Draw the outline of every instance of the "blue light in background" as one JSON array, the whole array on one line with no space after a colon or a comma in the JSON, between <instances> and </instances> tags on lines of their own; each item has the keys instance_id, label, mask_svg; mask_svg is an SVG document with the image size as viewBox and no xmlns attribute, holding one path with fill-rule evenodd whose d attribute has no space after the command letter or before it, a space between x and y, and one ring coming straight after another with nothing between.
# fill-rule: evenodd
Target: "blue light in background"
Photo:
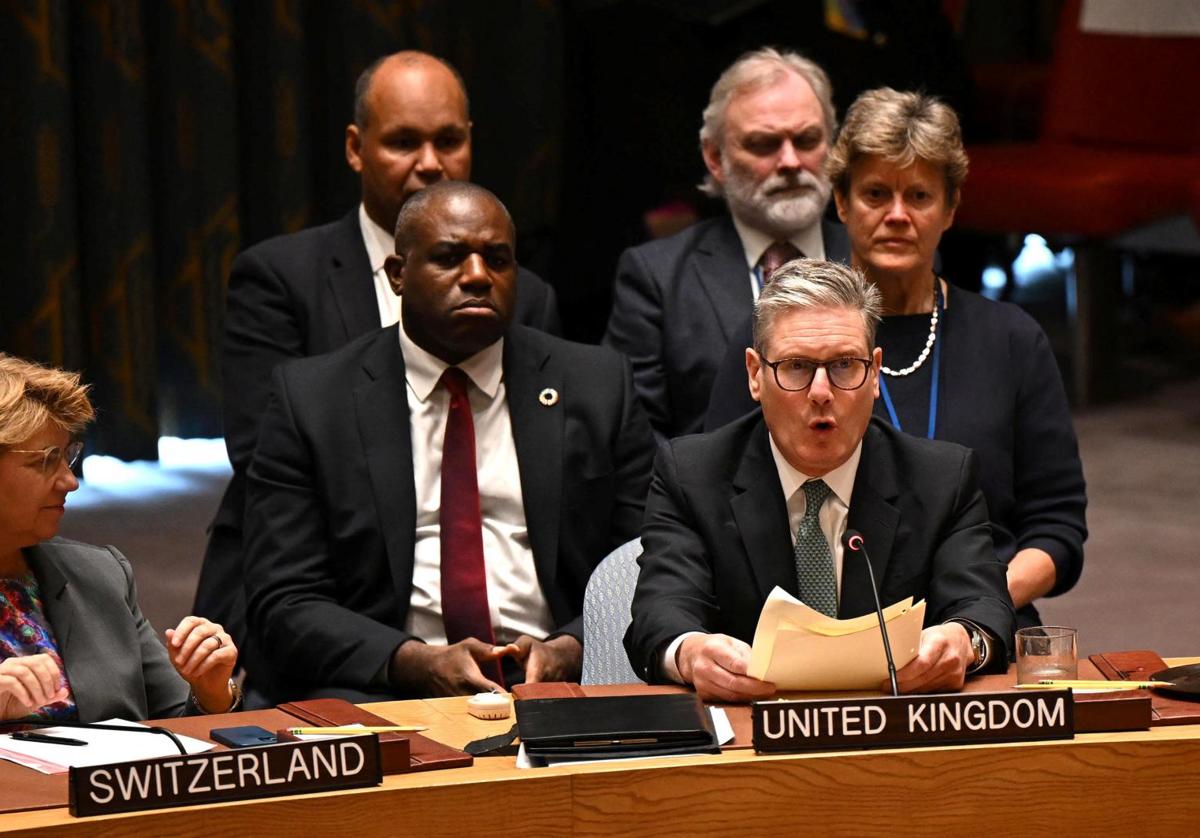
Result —
<instances>
[{"instance_id":1,"label":"blue light in background","mask_svg":"<svg viewBox=\"0 0 1200 838\"><path fill-rule=\"evenodd\" d=\"M998 299L1002 294L1007 282L1007 276L1003 268L998 265L990 264L983 271L981 280L983 296L993 299Z\"/></svg>"},{"instance_id":2,"label":"blue light in background","mask_svg":"<svg viewBox=\"0 0 1200 838\"><path fill-rule=\"evenodd\" d=\"M1052 293L1070 276L1074 265L1074 254L1072 248L1064 248L1056 253L1050 248L1046 239L1036 233L1025 236L1022 249L1011 264L1011 274L1013 285L1009 298L1019 300L1029 298L1019 292L1032 292L1036 289L1039 294ZM985 267L981 276L982 294L992 299L998 299L1004 296L1009 276L999 264L992 263Z\"/></svg>"},{"instance_id":3,"label":"blue light in background","mask_svg":"<svg viewBox=\"0 0 1200 838\"><path fill-rule=\"evenodd\" d=\"M1061 278L1073 268L1074 256L1072 249L1064 248L1056 254L1048 245L1046 239L1039 235L1032 234L1025 237L1023 249L1014 261L1012 267L1015 284L1019 287L1026 287L1040 281Z\"/></svg>"},{"instance_id":4,"label":"blue light in background","mask_svg":"<svg viewBox=\"0 0 1200 838\"><path fill-rule=\"evenodd\" d=\"M80 487L68 500L68 506L77 508L99 505L111 499L154 501L169 495L195 492L198 484L220 484L228 480L232 473L223 439L186 439L165 436L159 440L159 461L124 461L114 457L101 455L85 456L83 463L83 480Z\"/></svg>"},{"instance_id":5,"label":"blue light in background","mask_svg":"<svg viewBox=\"0 0 1200 838\"><path fill-rule=\"evenodd\" d=\"M159 463L163 468L172 469L184 468L232 472L223 438L201 439L184 439L173 437L161 437L158 442L159 456Z\"/></svg>"}]
</instances>

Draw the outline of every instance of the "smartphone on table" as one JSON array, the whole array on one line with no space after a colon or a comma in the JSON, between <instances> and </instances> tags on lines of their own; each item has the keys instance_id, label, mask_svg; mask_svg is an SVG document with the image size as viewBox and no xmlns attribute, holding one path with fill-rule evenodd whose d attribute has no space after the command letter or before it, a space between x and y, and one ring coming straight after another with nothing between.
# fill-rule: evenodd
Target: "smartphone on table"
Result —
<instances>
[{"instance_id":1,"label":"smartphone on table","mask_svg":"<svg viewBox=\"0 0 1200 838\"><path fill-rule=\"evenodd\" d=\"M232 748L242 748L276 744L278 740L276 734L256 725L219 728L210 730L210 738L214 741Z\"/></svg>"}]
</instances>

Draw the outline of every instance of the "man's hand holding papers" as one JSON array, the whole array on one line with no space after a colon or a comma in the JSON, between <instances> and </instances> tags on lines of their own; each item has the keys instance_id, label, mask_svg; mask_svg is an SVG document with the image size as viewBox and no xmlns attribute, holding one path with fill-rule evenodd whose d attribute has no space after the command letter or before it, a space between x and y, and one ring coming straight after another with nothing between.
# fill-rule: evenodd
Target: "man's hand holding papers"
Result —
<instances>
[{"instance_id":1,"label":"man's hand holding papers","mask_svg":"<svg viewBox=\"0 0 1200 838\"><path fill-rule=\"evenodd\" d=\"M850 691L879 689L890 693L882 638L875 613L841 621L821 614L777 587L766 600L756 629L753 646L724 634L688 634L678 646L676 665L683 682L693 684L702 700L742 704L771 697L778 690L809 691ZM901 693L924 693L961 690L966 673L974 657L967 631L961 623L951 622L922 629L926 604L907 598L884 608Z\"/></svg>"},{"instance_id":2,"label":"man's hand holding papers","mask_svg":"<svg viewBox=\"0 0 1200 838\"><path fill-rule=\"evenodd\" d=\"M685 683L692 683L702 700L730 703L744 703L769 698L776 692L775 684L747 675L752 650L745 642L724 634L697 634L685 637L677 652L678 670Z\"/></svg>"},{"instance_id":3,"label":"man's hand holding papers","mask_svg":"<svg viewBox=\"0 0 1200 838\"><path fill-rule=\"evenodd\" d=\"M876 613L841 621L821 614L777 587L766 600L757 625L747 673L750 677L771 681L784 690L828 691L872 690L887 682L886 659ZM919 659L919 652L924 646L922 627L925 610L924 600L915 604L910 597L883 609L896 665L902 668ZM925 683L920 676L941 658L942 643L935 643L932 636L928 659L910 673L910 682Z\"/></svg>"},{"instance_id":4,"label":"man's hand holding papers","mask_svg":"<svg viewBox=\"0 0 1200 838\"><path fill-rule=\"evenodd\" d=\"M967 668L972 664L974 656L967 631L961 623L952 622L926 628L921 632L919 650L916 657L897 671L897 682L901 693L927 693L959 690L963 687Z\"/></svg>"}]
</instances>

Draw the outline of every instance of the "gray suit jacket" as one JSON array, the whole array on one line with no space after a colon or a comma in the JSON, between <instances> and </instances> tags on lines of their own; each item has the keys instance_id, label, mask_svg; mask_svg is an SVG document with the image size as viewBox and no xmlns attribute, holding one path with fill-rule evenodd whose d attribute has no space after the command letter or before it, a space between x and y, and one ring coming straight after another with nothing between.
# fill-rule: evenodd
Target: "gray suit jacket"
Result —
<instances>
[{"instance_id":1,"label":"gray suit jacket","mask_svg":"<svg viewBox=\"0 0 1200 838\"><path fill-rule=\"evenodd\" d=\"M701 431L715 374L730 341L751 315L753 304L743 247L729 216L700 222L673 236L627 249L620 258L615 282L613 308L603 343L627 355L632 363L636 389L656 433L665 438ZM843 226L824 220L821 228L828 260L847 262L850 246Z\"/></svg>"},{"instance_id":2,"label":"gray suit jacket","mask_svg":"<svg viewBox=\"0 0 1200 838\"><path fill-rule=\"evenodd\" d=\"M132 569L127 559L112 546L103 548L55 537L25 550L25 557L37 579L46 616L57 642L81 721L99 721L116 717L134 720L185 715L188 705L189 687L170 664L167 652L138 606Z\"/></svg>"}]
</instances>

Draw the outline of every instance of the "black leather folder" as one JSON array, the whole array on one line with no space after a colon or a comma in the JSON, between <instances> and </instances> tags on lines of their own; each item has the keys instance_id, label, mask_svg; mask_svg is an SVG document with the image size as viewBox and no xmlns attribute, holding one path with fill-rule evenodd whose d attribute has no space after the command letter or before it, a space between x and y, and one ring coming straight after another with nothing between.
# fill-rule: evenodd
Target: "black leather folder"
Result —
<instances>
[{"instance_id":1,"label":"black leather folder","mask_svg":"<svg viewBox=\"0 0 1200 838\"><path fill-rule=\"evenodd\" d=\"M710 714L694 694L670 694L606 697L529 699L515 701L518 730L527 754L534 759L555 760L587 760L720 752Z\"/></svg>"}]
</instances>

